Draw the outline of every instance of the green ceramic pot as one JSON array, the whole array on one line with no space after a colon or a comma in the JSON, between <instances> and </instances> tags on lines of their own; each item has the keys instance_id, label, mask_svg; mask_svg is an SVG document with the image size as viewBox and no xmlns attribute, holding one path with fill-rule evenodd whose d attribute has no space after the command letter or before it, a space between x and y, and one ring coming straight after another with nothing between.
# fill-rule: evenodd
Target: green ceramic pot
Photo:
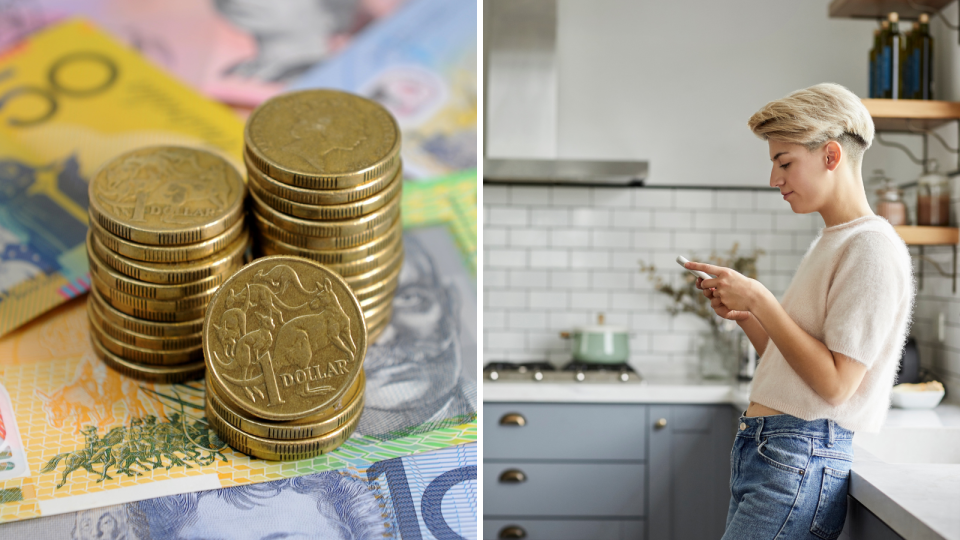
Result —
<instances>
[{"instance_id":1,"label":"green ceramic pot","mask_svg":"<svg viewBox=\"0 0 960 540\"><path fill-rule=\"evenodd\" d=\"M626 363L629 358L629 332L624 328L602 325L595 325L576 329L570 333L574 361L596 363L613 364Z\"/></svg>"}]
</instances>

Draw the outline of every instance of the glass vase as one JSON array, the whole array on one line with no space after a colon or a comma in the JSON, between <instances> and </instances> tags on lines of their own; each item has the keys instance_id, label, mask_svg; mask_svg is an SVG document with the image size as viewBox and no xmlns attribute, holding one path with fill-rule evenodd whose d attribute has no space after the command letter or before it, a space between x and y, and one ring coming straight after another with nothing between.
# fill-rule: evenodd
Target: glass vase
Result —
<instances>
[{"instance_id":1,"label":"glass vase","mask_svg":"<svg viewBox=\"0 0 960 540\"><path fill-rule=\"evenodd\" d=\"M713 329L699 333L696 339L696 352L698 356L700 376L704 379L711 380L731 380L735 377L739 343L737 337L738 327L732 330L725 330L721 326Z\"/></svg>"}]
</instances>

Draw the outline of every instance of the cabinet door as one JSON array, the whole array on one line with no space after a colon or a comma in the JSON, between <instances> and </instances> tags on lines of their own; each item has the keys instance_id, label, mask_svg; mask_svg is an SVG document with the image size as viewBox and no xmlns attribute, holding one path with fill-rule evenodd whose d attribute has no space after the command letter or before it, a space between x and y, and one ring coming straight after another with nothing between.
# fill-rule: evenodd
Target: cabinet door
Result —
<instances>
[{"instance_id":1,"label":"cabinet door","mask_svg":"<svg viewBox=\"0 0 960 540\"><path fill-rule=\"evenodd\" d=\"M723 535L729 501L730 457L735 431L735 417L731 406L699 405L664 405L649 407L648 425L649 453L648 537L652 540L677 540L719 538Z\"/></svg>"},{"instance_id":2,"label":"cabinet door","mask_svg":"<svg viewBox=\"0 0 960 540\"><path fill-rule=\"evenodd\" d=\"M848 495L847 515L842 533L837 540L904 540L904 537L900 535L856 499Z\"/></svg>"},{"instance_id":3,"label":"cabinet door","mask_svg":"<svg viewBox=\"0 0 960 540\"><path fill-rule=\"evenodd\" d=\"M508 520L500 519L485 519L483 523L483 540L495 540L511 538L523 538L527 540L644 540L644 524L642 520L618 520L558 519L552 520L522 517Z\"/></svg>"},{"instance_id":4,"label":"cabinet door","mask_svg":"<svg viewBox=\"0 0 960 540\"><path fill-rule=\"evenodd\" d=\"M492 403L483 405L484 459L523 460L590 460L641 461L645 459L646 431L643 426L646 416L646 406L633 404L597 404Z\"/></svg>"},{"instance_id":5,"label":"cabinet door","mask_svg":"<svg viewBox=\"0 0 960 540\"><path fill-rule=\"evenodd\" d=\"M568 518L579 517L640 517L644 516L645 468L644 463L594 463L588 462L566 463L552 463L517 461L513 462L493 462L485 460L483 472L484 500L484 517L517 516L532 516Z\"/></svg>"}]
</instances>

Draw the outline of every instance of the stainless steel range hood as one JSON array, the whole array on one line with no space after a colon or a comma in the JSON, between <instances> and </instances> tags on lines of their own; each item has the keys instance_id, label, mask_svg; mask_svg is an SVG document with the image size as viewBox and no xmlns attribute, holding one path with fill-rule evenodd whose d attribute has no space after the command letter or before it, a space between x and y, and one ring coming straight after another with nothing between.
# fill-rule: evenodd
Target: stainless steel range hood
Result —
<instances>
[{"instance_id":1,"label":"stainless steel range hood","mask_svg":"<svg viewBox=\"0 0 960 540\"><path fill-rule=\"evenodd\" d=\"M484 158L483 181L487 183L610 186L642 186L648 174L648 161L555 160L535 159L502 159Z\"/></svg>"},{"instance_id":2,"label":"stainless steel range hood","mask_svg":"<svg viewBox=\"0 0 960 540\"><path fill-rule=\"evenodd\" d=\"M573 160L553 158L560 155L557 138L558 128L557 45L557 0L486 0L484 4L484 49L484 182L497 183L606 185L613 186L642 185L648 174L648 163L643 161Z\"/></svg>"}]
</instances>

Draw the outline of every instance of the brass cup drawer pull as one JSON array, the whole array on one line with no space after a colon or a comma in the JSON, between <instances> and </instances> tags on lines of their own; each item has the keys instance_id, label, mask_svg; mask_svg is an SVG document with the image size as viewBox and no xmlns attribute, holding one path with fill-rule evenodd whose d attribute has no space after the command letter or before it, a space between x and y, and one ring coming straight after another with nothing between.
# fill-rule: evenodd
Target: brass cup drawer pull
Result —
<instances>
[{"instance_id":1,"label":"brass cup drawer pull","mask_svg":"<svg viewBox=\"0 0 960 540\"><path fill-rule=\"evenodd\" d=\"M499 424L503 426L513 426L522 427L526 425L526 420L521 414L517 413L507 413L502 416L499 421Z\"/></svg>"},{"instance_id":2,"label":"brass cup drawer pull","mask_svg":"<svg viewBox=\"0 0 960 540\"><path fill-rule=\"evenodd\" d=\"M518 526L507 526L500 531L497 538L504 539L509 539L526 538L526 533L524 529Z\"/></svg>"},{"instance_id":3,"label":"brass cup drawer pull","mask_svg":"<svg viewBox=\"0 0 960 540\"><path fill-rule=\"evenodd\" d=\"M499 483L524 483L527 479L526 475L521 471L516 469L508 469L502 473L499 477Z\"/></svg>"}]
</instances>

